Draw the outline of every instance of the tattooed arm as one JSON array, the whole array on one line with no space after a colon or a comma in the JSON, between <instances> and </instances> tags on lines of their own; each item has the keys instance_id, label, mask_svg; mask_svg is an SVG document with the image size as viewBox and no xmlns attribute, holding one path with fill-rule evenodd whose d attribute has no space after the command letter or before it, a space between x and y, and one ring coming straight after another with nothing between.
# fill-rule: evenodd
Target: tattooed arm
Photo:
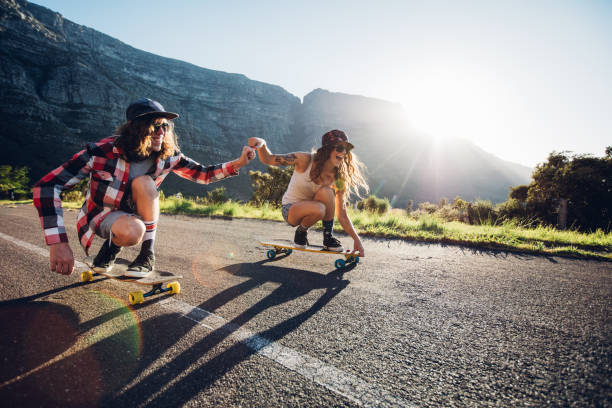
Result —
<instances>
[{"instance_id":1,"label":"tattooed arm","mask_svg":"<svg viewBox=\"0 0 612 408\"><path fill-rule=\"evenodd\" d=\"M311 157L310 153L295 152L284 154L274 154L270 152L265 141L260 138L253 137L248 139L248 145L257 149L259 156L261 162L267 165L274 166L295 166L298 171L302 171L307 167Z\"/></svg>"}]
</instances>

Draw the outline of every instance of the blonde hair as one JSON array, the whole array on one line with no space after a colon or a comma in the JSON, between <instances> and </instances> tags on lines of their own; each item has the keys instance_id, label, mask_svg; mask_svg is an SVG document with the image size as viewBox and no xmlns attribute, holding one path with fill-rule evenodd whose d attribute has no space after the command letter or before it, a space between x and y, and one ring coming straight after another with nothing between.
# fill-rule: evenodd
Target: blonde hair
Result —
<instances>
[{"instance_id":1,"label":"blonde hair","mask_svg":"<svg viewBox=\"0 0 612 408\"><path fill-rule=\"evenodd\" d=\"M369 187L363 174L366 169L364 165L353 152L348 152L344 157L340 165L335 168L335 185L338 190L343 190L347 199L353 193L356 197L361 198L360 190L364 190L366 193L369 192ZM313 152L313 166L311 172L311 179L317 179L321 174L324 164L329 158L331 153L335 148L335 144L329 144L319 148L316 152Z\"/></svg>"},{"instance_id":2,"label":"blonde hair","mask_svg":"<svg viewBox=\"0 0 612 408\"><path fill-rule=\"evenodd\" d=\"M136 119L125 123L115 132L119 135L115 142L115 146L121 148L128 160L141 160L151 156L157 158L165 159L176 154L180 150L177 143L177 136L174 130L174 125L172 121L168 121L169 127L164 136L160 152L151 152L150 149L152 143L151 136L154 131L154 122L160 117Z\"/></svg>"}]
</instances>

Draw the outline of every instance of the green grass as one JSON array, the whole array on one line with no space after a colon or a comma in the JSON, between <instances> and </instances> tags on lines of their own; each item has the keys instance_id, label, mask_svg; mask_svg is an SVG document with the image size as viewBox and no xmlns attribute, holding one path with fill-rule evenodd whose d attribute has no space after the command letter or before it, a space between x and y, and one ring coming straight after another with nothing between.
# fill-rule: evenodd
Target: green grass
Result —
<instances>
[{"instance_id":1,"label":"green grass","mask_svg":"<svg viewBox=\"0 0 612 408\"><path fill-rule=\"evenodd\" d=\"M349 214L356 229L362 236L397 238L421 242L452 244L481 248L592 259L612 260L612 233L605 233L600 230L593 233L584 233L574 230L560 230L550 227L538 227L528 228L514 221L499 222L482 225L471 225L459 222L446 222L432 215L424 215L417 219L409 217L398 211L393 211L382 215L350 209ZM261 219L282 221L280 209L269 206L257 207L232 201L221 203L210 203L196 202L192 200L170 197L161 201L160 206L162 213L202 216ZM0 200L0 205L29 204L32 200L13 202ZM80 209L81 203L64 203L64 208ZM334 230L341 231L340 225L336 222Z\"/></svg>"}]
</instances>

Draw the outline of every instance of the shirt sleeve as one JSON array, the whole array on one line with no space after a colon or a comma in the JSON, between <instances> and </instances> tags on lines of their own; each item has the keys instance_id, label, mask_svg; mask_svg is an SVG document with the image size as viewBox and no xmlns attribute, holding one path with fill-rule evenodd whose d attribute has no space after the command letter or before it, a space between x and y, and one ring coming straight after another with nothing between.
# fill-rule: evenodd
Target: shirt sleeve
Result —
<instances>
[{"instance_id":1,"label":"shirt sleeve","mask_svg":"<svg viewBox=\"0 0 612 408\"><path fill-rule=\"evenodd\" d=\"M176 166L171 170L180 177L202 184L208 184L214 182L233 176L238 175L238 171L234 167L230 161L222 164L207 166L200 164L181 153L180 158Z\"/></svg>"},{"instance_id":2,"label":"shirt sleeve","mask_svg":"<svg viewBox=\"0 0 612 408\"><path fill-rule=\"evenodd\" d=\"M71 188L88 175L91 169L89 152L85 149L76 154L67 162L63 164L46 175L34 185L33 192L33 203L39 214L47 245L50 245L61 242L68 242L68 238L66 232L64 222L60 195L62 191L67 190Z\"/></svg>"}]
</instances>

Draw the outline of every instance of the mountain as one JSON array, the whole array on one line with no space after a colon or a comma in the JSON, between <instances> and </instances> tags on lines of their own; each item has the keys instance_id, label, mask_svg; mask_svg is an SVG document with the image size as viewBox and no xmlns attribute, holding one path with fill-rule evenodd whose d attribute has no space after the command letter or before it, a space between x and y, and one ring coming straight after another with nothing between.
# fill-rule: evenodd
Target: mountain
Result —
<instances>
[{"instance_id":1,"label":"mountain","mask_svg":"<svg viewBox=\"0 0 612 408\"><path fill-rule=\"evenodd\" d=\"M500 202L506 201L510 186L529 183L531 171L528 167L502 160L486 152L467 140L456 139L442 142L417 132L408 125L405 112L401 105L382 100L338 93L317 89L304 97L303 106L297 117L299 138L303 141L301 147L316 146L325 129L338 128L347 131L361 160L367 165L370 188L378 196L390 198L394 206L404 207L410 199L416 202L430 201L436 203L443 197L450 199L459 196L470 201L479 198Z\"/></svg>"},{"instance_id":2,"label":"mountain","mask_svg":"<svg viewBox=\"0 0 612 408\"><path fill-rule=\"evenodd\" d=\"M249 135L265 138L273 152L281 153L318 147L323 132L335 128L345 130L356 147L356 151L368 168L368 178L373 192L392 199L395 205L404 206L407 200L436 202L443 196L451 199L457 195L469 200L479 197L497 202L505 200L510 186L528 183L530 168L500 160L467 141L458 140L441 144L411 129L406 122L407 114L400 105L368 97L335 93L317 89L305 96L303 101L278 86L251 80L245 76L206 69L185 62L158 56L133 48L111 37L63 18L60 14L22 0L0 0L0 142L0 163L31 167L31 179L36 179L68 159L86 143L108 136L123 122L125 107L133 100L143 97L159 100L167 110L178 112L177 131L181 148L187 155L205 164L212 164L236 158ZM167 194L182 190L185 194L202 195L204 190L224 186L235 198L248 199L251 194L248 172L243 170L241 176L203 188L171 175L162 186ZM264 169L260 163L254 163L252 169Z\"/></svg>"}]
</instances>

